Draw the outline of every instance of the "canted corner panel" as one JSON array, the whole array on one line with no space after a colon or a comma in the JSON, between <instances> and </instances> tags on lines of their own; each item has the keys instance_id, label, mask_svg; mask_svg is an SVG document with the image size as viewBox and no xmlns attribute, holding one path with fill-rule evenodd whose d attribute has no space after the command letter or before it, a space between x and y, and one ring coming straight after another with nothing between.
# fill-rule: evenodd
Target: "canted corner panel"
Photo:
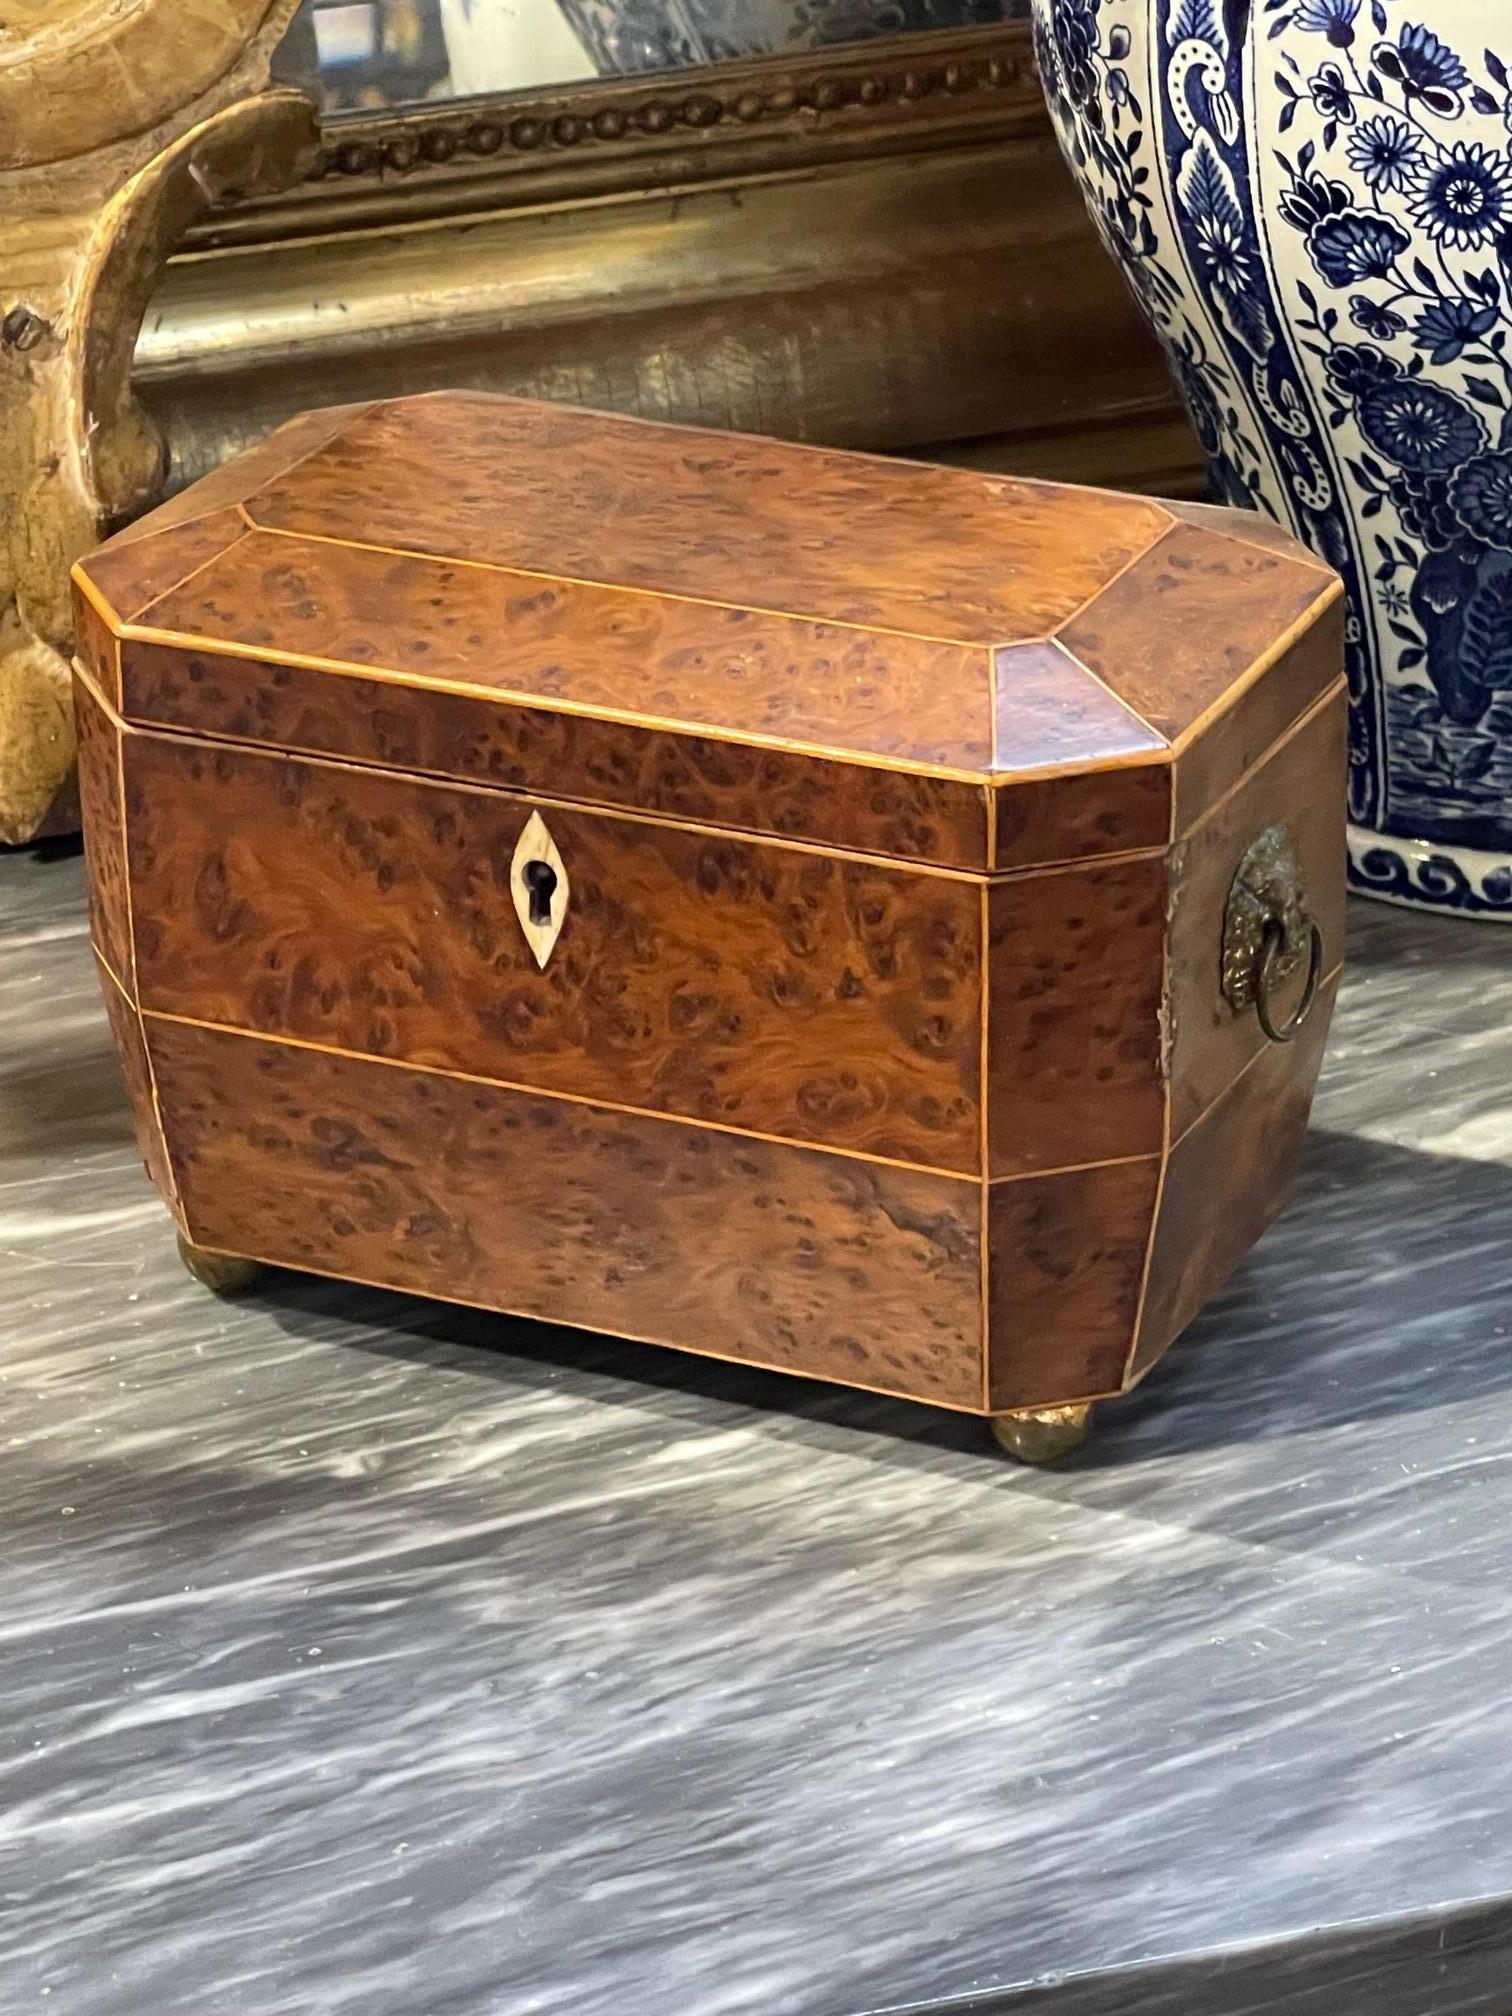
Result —
<instances>
[{"instance_id":1,"label":"canted corner panel","mask_svg":"<svg viewBox=\"0 0 1512 2016\"><path fill-rule=\"evenodd\" d=\"M975 1176L981 1167L981 883L552 805L545 814L572 892L560 938L542 971L514 912L510 867L533 808L519 797L134 732L131 769L137 953L143 1006L186 1017L864 1155Z\"/></svg>"},{"instance_id":2,"label":"canted corner panel","mask_svg":"<svg viewBox=\"0 0 1512 2016\"><path fill-rule=\"evenodd\" d=\"M1179 520L1224 538L1267 549L1298 565L1311 566L1321 575L1332 578L1335 571L1303 545L1292 533L1258 509L1247 510L1186 500L1166 499L1166 508Z\"/></svg>"},{"instance_id":3,"label":"canted corner panel","mask_svg":"<svg viewBox=\"0 0 1512 2016\"><path fill-rule=\"evenodd\" d=\"M79 563L78 572L87 586L75 588L76 601L92 597L108 606L117 630L139 619L149 606L245 537L247 526L234 506L226 506L145 531L140 522Z\"/></svg>"},{"instance_id":4,"label":"canted corner panel","mask_svg":"<svg viewBox=\"0 0 1512 2016\"><path fill-rule=\"evenodd\" d=\"M1141 1160L993 1184L988 1193L989 1404L993 1411L1056 1405L1120 1390L1134 1337L1159 1185L1159 1154Z\"/></svg>"},{"instance_id":5,"label":"canted corner panel","mask_svg":"<svg viewBox=\"0 0 1512 2016\"><path fill-rule=\"evenodd\" d=\"M1314 620L1286 644L1260 674L1234 692L1229 703L1193 730L1174 758L1174 832L1179 841L1290 736L1302 732L1311 715L1332 692L1343 705L1345 605L1341 593L1321 606ZM1338 785L1341 802L1347 794L1343 778Z\"/></svg>"},{"instance_id":6,"label":"canted corner panel","mask_svg":"<svg viewBox=\"0 0 1512 2016\"><path fill-rule=\"evenodd\" d=\"M1135 1378L1147 1371L1224 1283L1286 1203L1299 1164L1336 992L1336 979L1321 987L1312 1013L1292 1046L1267 1045L1244 1073L1171 1150L1154 1239L1144 1309L1130 1370Z\"/></svg>"},{"instance_id":7,"label":"canted corner panel","mask_svg":"<svg viewBox=\"0 0 1512 2016\"><path fill-rule=\"evenodd\" d=\"M147 1018L162 1105L196 1241L270 1261L980 1412L983 1384L979 1188L957 1180L228 1033Z\"/></svg>"},{"instance_id":8,"label":"canted corner panel","mask_svg":"<svg viewBox=\"0 0 1512 2016\"><path fill-rule=\"evenodd\" d=\"M242 501L263 482L290 469L368 409L361 405L322 409L300 415L279 426L254 447L224 463L130 523L78 564L78 571L118 627L141 618L153 604L243 538L250 528ZM75 585L76 601L89 592Z\"/></svg>"},{"instance_id":9,"label":"canted corner panel","mask_svg":"<svg viewBox=\"0 0 1512 2016\"><path fill-rule=\"evenodd\" d=\"M263 486L285 477L300 463L337 438L371 409L371 401L308 410L283 422L249 448L222 463L118 533L107 548L110 553L158 536L162 532L229 510L243 527L249 520L242 510Z\"/></svg>"},{"instance_id":10,"label":"canted corner panel","mask_svg":"<svg viewBox=\"0 0 1512 2016\"><path fill-rule=\"evenodd\" d=\"M994 771L1005 773L1070 764L1098 765L1165 751L1168 742L1054 640L1039 639L997 648L994 665Z\"/></svg>"},{"instance_id":11,"label":"canted corner panel","mask_svg":"<svg viewBox=\"0 0 1512 2016\"><path fill-rule=\"evenodd\" d=\"M994 797L996 804L995 867L1002 870L1165 846L1170 832L1169 758L1166 742L1053 641L1041 640L999 649L995 654Z\"/></svg>"},{"instance_id":12,"label":"canted corner panel","mask_svg":"<svg viewBox=\"0 0 1512 2016\"><path fill-rule=\"evenodd\" d=\"M1165 1121L1164 1035L1168 868L1163 854L1081 867L994 885L989 894L987 1094L989 1171L993 1178L1042 1172L1156 1153L1163 1144Z\"/></svg>"},{"instance_id":13,"label":"canted corner panel","mask_svg":"<svg viewBox=\"0 0 1512 2016\"><path fill-rule=\"evenodd\" d=\"M91 938L100 956L129 994L134 996L136 984L132 942L127 856L122 804L122 732L83 676L73 678L81 817L84 839Z\"/></svg>"},{"instance_id":14,"label":"canted corner panel","mask_svg":"<svg viewBox=\"0 0 1512 2016\"><path fill-rule=\"evenodd\" d=\"M1225 699L1309 612L1327 603L1333 591L1315 567L1263 547L1245 545L1181 523L1090 602L1058 634L1060 642L1145 722L1173 741Z\"/></svg>"},{"instance_id":15,"label":"canted corner panel","mask_svg":"<svg viewBox=\"0 0 1512 2016\"><path fill-rule=\"evenodd\" d=\"M1069 769L1004 779L992 788L994 823L994 867L1000 872L1090 860L1127 853L1166 849L1171 831L1172 769L1168 755L1163 754L1109 769Z\"/></svg>"},{"instance_id":16,"label":"canted corner panel","mask_svg":"<svg viewBox=\"0 0 1512 2016\"><path fill-rule=\"evenodd\" d=\"M183 1229L177 1188L160 1121L151 1065L140 1016L122 992L118 980L96 956L105 1010L127 1094L136 1144L148 1177Z\"/></svg>"},{"instance_id":17,"label":"canted corner panel","mask_svg":"<svg viewBox=\"0 0 1512 2016\"><path fill-rule=\"evenodd\" d=\"M76 580L73 586L74 638L75 659L112 708L120 712L120 678L119 641L115 631L94 595Z\"/></svg>"},{"instance_id":18,"label":"canted corner panel","mask_svg":"<svg viewBox=\"0 0 1512 2016\"><path fill-rule=\"evenodd\" d=\"M1345 802L1347 722L1344 694L1339 692L1248 773L1217 809L1178 845L1172 856L1172 913L1170 926L1172 1138L1175 1143L1269 1045L1252 1007L1235 1011L1221 986L1223 922L1235 873L1251 845L1272 825L1288 833L1297 857L1307 909L1321 933L1323 974L1333 971L1342 960L1345 923Z\"/></svg>"}]
</instances>

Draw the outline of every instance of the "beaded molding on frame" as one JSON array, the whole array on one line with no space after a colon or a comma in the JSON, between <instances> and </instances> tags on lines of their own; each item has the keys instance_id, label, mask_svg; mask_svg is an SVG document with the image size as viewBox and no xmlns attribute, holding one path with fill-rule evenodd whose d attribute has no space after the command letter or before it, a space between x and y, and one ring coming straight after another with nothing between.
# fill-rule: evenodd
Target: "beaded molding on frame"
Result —
<instances>
[{"instance_id":1,"label":"beaded molding on frame","mask_svg":"<svg viewBox=\"0 0 1512 2016\"><path fill-rule=\"evenodd\" d=\"M964 47L958 36L936 57L927 53L932 36L912 36L889 43L889 64L855 51L826 50L805 61L767 59L703 68L688 89L675 93L629 77L585 91L465 106L439 117L433 109L354 120L328 131L327 141L306 180L406 174L467 159L485 163L502 155L539 153L602 144L656 142L683 132L701 136L716 128L794 125L807 132L821 115L916 107L929 98L962 99L1016 91L1037 98L1038 88L1026 37L998 30L985 47Z\"/></svg>"}]
</instances>

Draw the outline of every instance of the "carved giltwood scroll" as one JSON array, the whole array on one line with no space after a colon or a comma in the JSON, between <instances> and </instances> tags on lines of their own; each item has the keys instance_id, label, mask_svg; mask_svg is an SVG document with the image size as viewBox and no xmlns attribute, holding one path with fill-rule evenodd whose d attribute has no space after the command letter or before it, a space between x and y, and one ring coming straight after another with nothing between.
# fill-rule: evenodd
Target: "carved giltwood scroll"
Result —
<instances>
[{"instance_id":1,"label":"carved giltwood scroll","mask_svg":"<svg viewBox=\"0 0 1512 2016\"><path fill-rule=\"evenodd\" d=\"M70 775L75 745L66 665L72 644L68 568L109 526L151 504L162 481L166 458L159 435L131 396L131 359L141 321L172 246L211 205L281 189L302 174L316 152L315 112L299 92L269 88L267 64L298 0L141 0L124 10L113 0L0 0L0 842L22 842L40 831Z\"/></svg>"}]
</instances>

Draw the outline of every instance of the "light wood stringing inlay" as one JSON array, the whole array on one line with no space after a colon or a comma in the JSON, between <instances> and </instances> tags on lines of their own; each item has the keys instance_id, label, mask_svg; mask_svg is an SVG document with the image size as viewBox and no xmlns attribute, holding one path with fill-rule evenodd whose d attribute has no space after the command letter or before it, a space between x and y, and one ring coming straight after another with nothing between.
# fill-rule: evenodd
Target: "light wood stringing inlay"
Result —
<instances>
[{"instance_id":1,"label":"light wood stringing inlay","mask_svg":"<svg viewBox=\"0 0 1512 2016\"><path fill-rule=\"evenodd\" d=\"M554 808L550 828L573 880L567 920L548 966L540 972L517 922L510 890L511 861L532 808L509 797L416 783L401 777L131 733L126 756L143 1006L501 1080L969 1173L978 1168L980 945L977 884Z\"/></svg>"},{"instance_id":2,"label":"light wood stringing inlay","mask_svg":"<svg viewBox=\"0 0 1512 2016\"><path fill-rule=\"evenodd\" d=\"M147 1018L149 1041L192 1237L207 1246L553 1320L560 1320L974 1409L981 1404L978 1202L974 1188L943 1178L457 1080Z\"/></svg>"}]
</instances>

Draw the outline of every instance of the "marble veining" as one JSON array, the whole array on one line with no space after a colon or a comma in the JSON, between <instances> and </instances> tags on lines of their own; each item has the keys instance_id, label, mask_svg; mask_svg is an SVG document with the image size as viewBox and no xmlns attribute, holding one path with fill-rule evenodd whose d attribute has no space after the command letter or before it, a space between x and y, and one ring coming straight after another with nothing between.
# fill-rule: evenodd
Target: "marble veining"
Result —
<instances>
[{"instance_id":1,"label":"marble veining","mask_svg":"<svg viewBox=\"0 0 1512 2016\"><path fill-rule=\"evenodd\" d=\"M85 944L79 862L0 857L0 1476L0 2008L119 2016L869 2016L899 2009L976 2016L1503 2016L1512 2003L1512 1025L1503 941L1471 927L1361 907L1300 1199L1218 1304L1067 1468L1037 1475L998 1460L969 1419L290 1275L239 1306L218 1304L179 1271L169 1223L138 1170Z\"/></svg>"}]
</instances>

